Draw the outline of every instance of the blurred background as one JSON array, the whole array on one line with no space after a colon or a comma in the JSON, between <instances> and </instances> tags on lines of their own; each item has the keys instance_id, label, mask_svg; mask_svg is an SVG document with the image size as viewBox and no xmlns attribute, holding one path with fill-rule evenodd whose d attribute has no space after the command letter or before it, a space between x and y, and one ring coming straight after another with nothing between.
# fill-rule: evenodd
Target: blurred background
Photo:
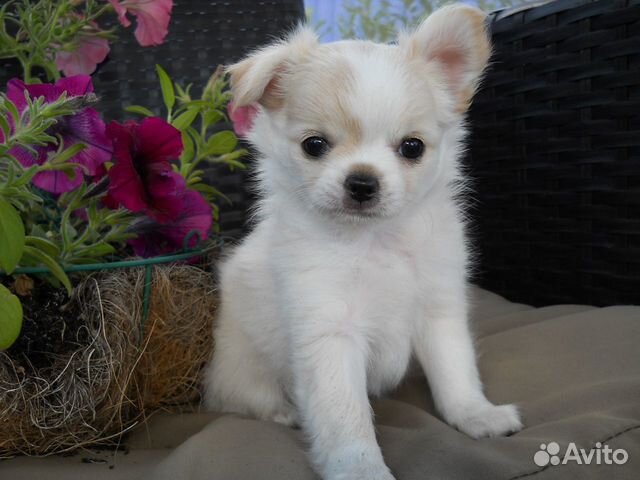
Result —
<instances>
[{"instance_id":1,"label":"blurred background","mask_svg":"<svg viewBox=\"0 0 640 480\"><path fill-rule=\"evenodd\" d=\"M449 0L305 0L305 8L307 19L316 29L319 33L323 42L334 41L349 38L360 38L383 42L392 41L395 37L398 28L414 25L434 10L450 2ZM525 4L536 3L526 0L469 0L464 2L478 7L488 12Z\"/></svg>"}]
</instances>

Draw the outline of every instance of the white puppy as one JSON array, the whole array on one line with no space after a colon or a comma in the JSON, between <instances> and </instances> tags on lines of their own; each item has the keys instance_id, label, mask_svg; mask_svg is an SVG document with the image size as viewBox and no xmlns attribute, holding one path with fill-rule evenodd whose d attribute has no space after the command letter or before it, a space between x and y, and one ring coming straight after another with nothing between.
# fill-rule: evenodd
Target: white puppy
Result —
<instances>
[{"instance_id":1,"label":"white puppy","mask_svg":"<svg viewBox=\"0 0 640 480\"><path fill-rule=\"evenodd\" d=\"M262 105L249 138L259 151L258 176L261 197L255 229L221 266L221 309L215 334L215 352L206 373L206 403L209 408L240 413L289 424L299 423L310 440L312 461L324 479L393 479L377 444L368 395L382 395L401 382L413 353L426 372L437 409L448 423L474 438L504 434L522 428L514 405L495 406L484 396L467 319L467 251L463 214L458 197L462 189L459 160L464 133L464 114L491 54L482 12L472 7L457 5L437 10L411 34L402 36L396 46L360 41L345 41L321 45L312 31L302 27L281 42L259 50L229 69L236 106Z\"/></svg>"}]
</instances>

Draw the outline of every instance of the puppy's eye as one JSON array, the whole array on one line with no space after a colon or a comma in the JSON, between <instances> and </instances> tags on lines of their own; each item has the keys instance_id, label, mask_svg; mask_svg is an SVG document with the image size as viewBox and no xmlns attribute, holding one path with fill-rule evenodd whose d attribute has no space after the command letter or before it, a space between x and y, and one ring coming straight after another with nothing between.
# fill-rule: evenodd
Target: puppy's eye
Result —
<instances>
[{"instance_id":1,"label":"puppy's eye","mask_svg":"<svg viewBox=\"0 0 640 480\"><path fill-rule=\"evenodd\" d=\"M425 148L423 141L417 138L408 138L403 140L398 150L401 156L413 160L417 159L422 156Z\"/></svg>"},{"instance_id":2,"label":"puppy's eye","mask_svg":"<svg viewBox=\"0 0 640 480\"><path fill-rule=\"evenodd\" d=\"M326 139L318 136L312 136L307 138L302 142L301 146L305 153L311 157L317 158L322 156L329 150L330 146Z\"/></svg>"}]
</instances>

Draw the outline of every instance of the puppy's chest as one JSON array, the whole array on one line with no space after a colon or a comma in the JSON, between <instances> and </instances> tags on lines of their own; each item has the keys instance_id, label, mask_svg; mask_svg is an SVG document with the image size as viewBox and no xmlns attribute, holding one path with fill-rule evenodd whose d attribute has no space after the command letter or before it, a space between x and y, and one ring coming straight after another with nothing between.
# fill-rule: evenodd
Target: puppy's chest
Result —
<instances>
[{"instance_id":1,"label":"puppy's chest","mask_svg":"<svg viewBox=\"0 0 640 480\"><path fill-rule=\"evenodd\" d=\"M344 298L354 311L361 313L365 320L376 323L381 322L388 326L390 322L401 322L410 315L417 292L417 281L416 266L411 256L398 245L391 245L381 242L374 242L359 250L355 249L341 266L337 275L344 286Z\"/></svg>"}]
</instances>

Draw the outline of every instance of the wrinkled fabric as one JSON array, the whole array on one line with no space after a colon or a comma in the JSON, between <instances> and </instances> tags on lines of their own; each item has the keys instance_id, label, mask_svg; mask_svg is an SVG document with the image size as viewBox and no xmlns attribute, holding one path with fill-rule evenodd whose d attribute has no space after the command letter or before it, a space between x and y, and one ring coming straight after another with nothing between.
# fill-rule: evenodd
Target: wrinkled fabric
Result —
<instances>
[{"instance_id":1,"label":"wrinkled fabric","mask_svg":"<svg viewBox=\"0 0 640 480\"><path fill-rule=\"evenodd\" d=\"M473 440L444 423L434 411L426 380L418 369L414 369L400 388L387 398L373 402L379 441L386 461L398 480L459 479L463 480L568 479L597 479L636 480L640 474L640 307L618 307L598 308L570 305L537 308L511 303L487 291L475 290L473 321L478 340L480 367L488 398L497 403L516 403L521 407L525 429L510 437ZM301 431L234 415L193 412L154 415L146 426L139 427L125 442L130 449L130 454L83 452L76 456L41 459L19 458L0 463L0 477L13 479L108 479L279 480L284 479L309 480L317 478L309 466L304 452L306 445ZM532 459L541 443L559 442L562 453L569 442L575 442L579 448L591 448L597 442L604 442L613 449L625 449L630 457L625 465L581 465L577 464L537 466ZM104 459L104 464L82 464L82 458Z\"/></svg>"}]
</instances>

